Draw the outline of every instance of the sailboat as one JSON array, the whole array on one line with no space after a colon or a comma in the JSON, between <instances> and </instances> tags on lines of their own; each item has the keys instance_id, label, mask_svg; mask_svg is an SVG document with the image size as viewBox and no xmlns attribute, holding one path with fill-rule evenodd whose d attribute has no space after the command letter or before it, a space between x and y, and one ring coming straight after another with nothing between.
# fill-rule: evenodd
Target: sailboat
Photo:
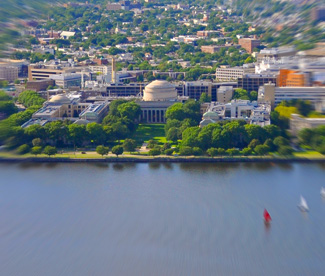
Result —
<instances>
[{"instance_id":1,"label":"sailboat","mask_svg":"<svg viewBox=\"0 0 325 276\"><path fill-rule=\"evenodd\" d=\"M325 198L325 188L323 187L322 187L320 192L321 196Z\"/></svg>"},{"instance_id":2,"label":"sailboat","mask_svg":"<svg viewBox=\"0 0 325 276\"><path fill-rule=\"evenodd\" d=\"M263 214L265 224L269 224L271 221L271 217L269 213L265 208Z\"/></svg>"},{"instance_id":3,"label":"sailboat","mask_svg":"<svg viewBox=\"0 0 325 276\"><path fill-rule=\"evenodd\" d=\"M304 212L308 212L309 210L306 200L305 201L304 197L301 196L300 199L300 204L298 206L299 209Z\"/></svg>"}]
</instances>

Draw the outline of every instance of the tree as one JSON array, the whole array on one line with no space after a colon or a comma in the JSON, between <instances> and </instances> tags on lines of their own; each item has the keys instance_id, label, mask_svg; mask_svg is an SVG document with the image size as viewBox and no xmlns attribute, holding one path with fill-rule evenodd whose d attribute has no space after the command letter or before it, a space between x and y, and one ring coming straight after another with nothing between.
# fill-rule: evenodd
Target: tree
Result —
<instances>
[{"instance_id":1,"label":"tree","mask_svg":"<svg viewBox=\"0 0 325 276\"><path fill-rule=\"evenodd\" d=\"M281 132L281 129L277 126L273 124L271 124L264 127L265 132L266 130L267 136L268 138L273 139L278 136L280 136Z\"/></svg>"},{"instance_id":2,"label":"tree","mask_svg":"<svg viewBox=\"0 0 325 276\"><path fill-rule=\"evenodd\" d=\"M218 153L218 149L216 148L210 148L207 150L207 154L212 157L216 156Z\"/></svg>"},{"instance_id":3,"label":"tree","mask_svg":"<svg viewBox=\"0 0 325 276\"><path fill-rule=\"evenodd\" d=\"M258 92L254 91L251 91L249 95L250 100L252 101L256 101L258 97Z\"/></svg>"},{"instance_id":4,"label":"tree","mask_svg":"<svg viewBox=\"0 0 325 276\"><path fill-rule=\"evenodd\" d=\"M282 146L288 146L290 144L289 140L288 140L285 138L281 136L276 137L273 141L274 145L278 147L278 148Z\"/></svg>"},{"instance_id":5,"label":"tree","mask_svg":"<svg viewBox=\"0 0 325 276\"><path fill-rule=\"evenodd\" d=\"M201 148L197 147L193 147L192 151L193 153L193 155L198 156L204 155L203 154L203 150Z\"/></svg>"},{"instance_id":6,"label":"tree","mask_svg":"<svg viewBox=\"0 0 325 276\"><path fill-rule=\"evenodd\" d=\"M32 146L31 153L34 154L36 156L42 153L42 147L40 146L34 146L33 148Z\"/></svg>"},{"instance_id":7,"label":"tree","mask_svg":"<svg viewBox=\"0 0 325 276\"><path fill-rule=\"evenodd\" d=\"M276 151L277 148L274 144L272 139L268 139L264 142L264 146L265 145L269 147L269 151L272 151L270 152Z\"/></svg>"},{"instance_id":8,"label":"tree","mask_svg":"<svg viewBox=\"0 0 325 276\"><path fill-rule=\"evenodd\" d=\"M152 139L148 141L147 148L151 149L157 146L158 144L158 142Z\"/></svg>"},{"instance_id":9,"label":"tree","mask_svg":"<svg viewBox=\"0 0 325 276\"><path fill-rule=\"evenodd\" d=\"M32 141L33 146L36 147L41 147L42 144L42 140L39 138L34 138Z\"/></svg>"},{"instance_id":10,"label":"tree","mask_svg":"<svg viewBox=\"0 0 325 276\"><path fill-rule=\"evenodd\" d=\"M0 101L0 113L4 113L7 116L9 116L17 112L18 110L14 103L11 101Z\"/></svg>"},{"instance_id":11,"label":"tree","mask_svg":"<svg viewBox=\"0 0 325 276\"><path fill-rule=\"evenodd\" d=\"M248 92L244 89L238 88L234 90L234 94L233 98L236 99L249 100Z\"/></svg>"},{"instance_id":12,"label":"tree","mask_svg":"<svg viewBox=\"0 0 325 276\"><path fill-rule=\"evenodd\" d=\"M238 149L234 148L229 148L231 149L227 149L226 152L229 156L239 155L240 151Z\"/></svg>"},{"instance_id":13,"label":"tree","mask_svg":"<svg viewBox=\"0 0 325 276\"><path fill-rule=\"evenodd\" d=\"M119 154L120 156L123 152L124 151L122 146L118 145L114 146L112 149L112 153L116 155L118 157Z\"/></svg>"},{"instance_id":14,"label":"tree","mask_svg":"<svg viewBox=\"0 0 325 276\"><path fill-rule=\"evenodd\" d=\"M264 145L257 145L254 149L254 150L258 155L263 156L261 155L266 155L269 151L270 150L268 146Z\"/></svg>"},{"instance_id":15,"label":"tree","mask_svg":"<svg viewBox=\"0 0 325 276\"><path fill-rule=\"evenodd\" d=\"M170 148L168 149L167 149L163 152L167 155L172 155L174 151L174 149Z\"/></svg>"},{"instance_id":16,"label":"tree","mask_svg":"<svg viewBox=\"0 0 325 276\"><path fill-rule=\"evenodd\" d=\"M139 118L141 111L141 110L140 106L136 103L132 101L131 102L123 103L117 107L119 113L122 118L125 117L130 120L133 121L137 120Z\"/></svg>"},{"instance_id":17,"label":"tree","mask_svg":"<svg viewBox=\"0 0 325 276\"><path fill-rule=\"evenodd\" d=\"M22 144L24 145L19 146L17 150L17 153L21 155L28 153L30 151L30 147L26 144Z\"/></svg>"},{"instance_id":18,"label":"tree","mask_svg":"<svg viewBox=\"0 0 325 276\"><path fill-rule=\"evenodd\" d=\"M193 151L191 147L187 146L182 146L179 151L179 154L185 156L193 155Z\"/></svg>"},{"instance_id":19,"label":"tree","mask_svg":"<svg viewBox=\"0 0 325 276\"><path fill-rule=\"evenodd\" d=\"M166 118L169 119L175 119L179 121L181 121L185 119L186 118L185 115L183 108L183 104L181 103L177 103L167 108L166 113Z\"/></svg>"},{"instance_id":20,"label":"tree","mask_svg":"<svg viewBox=\"0 0 325 276\"><path fill-rule=\"evenodd\" d=\"M300 130L298 134L298 137L301 142L306 145L310 144L311 141L313 136L314 136L314 131L311 129L305 128L301 130Z\"/></svg>"},{"instance_id":21,"label":"tree","mask_svg":"<svg viewBox=\"0 0 325 276\"><path fill-rule=\"evenodd\" d=\"M260 126L252 124L246 124L245 127L246 133L247 131L248 140L250 141L255 140L257 139L260 143L264 143L267 137L267 133L265 129Z\"/></svg>"},{"instance_id":22,"label":"tree","mask_svg":"<svg viewBox=\"0 0 325 276\"><path fill-rule=\"evenodd\" d=\"M72 124L68 126L69 136L69 137L72 141L75 149L76 146L81 146L87 136L87 133L86 128L84 125Z\"/></svg>"},{"instance_id":23,"label":"tree","mask_svg":"<svg viewBox=\"0 0 325 276\"><path fill-rule=\"evenodd\" d=\"M289 156L293 154L293 150L292 147L288 146L280 146L278 150L278 153L281 155L285 156Z\"/></svg>"},{"instance_id":24,"label":"tree","mask_svg":"<svg viewBox=\"0 0 325 276\"><path fill-rule=\"evenodd\" d=\"M245 147L247 148L242 149L241 154L243 154L245 156L251 155L253 151L252 150L250 147Z\"/></svg>"},{"instance_id":25,"label":"tree","mask_svg":"<svg viewBox=\"0 0 325 276\"><path fill-rule=\"evenodd\" d=\"M161 150L159 146L158 148L157 146L153 148L149 151L149 155L154 156L160 155L161 154Z\"/></svg>"},{"instance_id":26,"label":"tree","mask_svg":"<svg viewBox=\"0 0 325 276\"><path fill-rule=\"evenodd\" d=\"M125 139L124 144L123 142L123 147L124 151L129 152L134 152L136 148L137 143L136 142L135 140L131 139L127 139L129 138Z\"/></svg>"},{"instance_id":27,"label":"tree","mask_svg":"<svg viewBox=\"0 0 325 276\"><path fill-rule=\"evenodd\" d=\"M179 129L175 127L171 127L168 131L166 137L167 140L170 141L176 142L178 140L179 136Z\"/></svg>"},{"instance_id":28,"label":"tree","mask_svg":"<svg viewBox=\"0 0 325 276\"><path fill-rule=\"evenodd\" d=\"M98 145L98 144L105 143L106 137L105 131L103 129L102 125L99 124L95 122L91 123L88 123L86 127L86 131L88 132L90 140L94 142L94 143Z\"/></svg>"},{"instance_id":29,"label":"tree","mask_svg":"<svg viewBox=\"0 0 325 276\"><path fill-rule=\"evenodd\" d=\"M106 147L102 145L100 145L96 147L96 152L101 155L102 155L102 158L105 154L106 156L109 152L109 147Z\"/></svg>"},{"instance_id":30,"label":"tree","mask_svg":"<svg viewBox=\"0 0 325 276\"><path fill-rule=\"evenodd\" d=\"M29 138L29 141L31 141L36 138L45 138L46 134L44 127L43 127L39 125L35 124L36 125L32 125L24 129L25 136Z\"/></svg>"},{"instance_id":31,"label":"tree","mask_svg":"<svg viewBox=\"0 0 325 276\"><path fill-rule=\"evenodd\" d=\"M211 97L206 94L207 93L202 93L200 97L199 102L202 103L211 102Z\"/></svg>"},{"instance_id":32,"label":"tree","mask_svg":"<svg viewBox=\"0 0 325 276\"><path fill-rule=\"evenodd\" d=\"M43 153L49 156L50 157L51 155L55 155L57 152L57 151L56 147L50 146L46 146L43 151Z\"/></svg>"},{"instance_id":33,"label":"tree","mask_svg":"<svg viewBox=\"0 0 325 276\"><path fill-rule=\"evenodd\" d=\"M249 148L254 149L256 146L261 144L259 140L258 139L255 139L251 140L251 141L248 146Z\"/></svg>"},{"instance_id":34,"label":"tree","mask_svg":"<svg viewBox=\"0 0 325 276\"><path fill-rule=\"evenodd\" d=\"M222 148L218 148L218 155L224 155L226 151L224 151L226 150Z\"/></svg>"}]
</instances>

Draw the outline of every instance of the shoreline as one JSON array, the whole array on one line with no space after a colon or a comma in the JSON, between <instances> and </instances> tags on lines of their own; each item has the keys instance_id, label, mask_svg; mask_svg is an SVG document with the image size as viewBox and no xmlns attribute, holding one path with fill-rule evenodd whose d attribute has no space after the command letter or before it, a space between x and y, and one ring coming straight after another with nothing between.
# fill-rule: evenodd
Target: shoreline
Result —
<instances>
[{"instance_id":1,"label":"shoreline","mask_svg":"<svg viewBox=\"0 0 325 276\"><path fill-rule=\"evenodd\" d=\"M269 157L250 157L252 158L244 157L213 157L215 158L207 157L152 157L150 158L146 157L142 158L132 157L118 157L96 158L72 158L50 157L32 157L20 158L0 157L0 163L271 163L325 163L325 158L314 158L292 157L285 158Z\"/></svg>"}]
</instances>

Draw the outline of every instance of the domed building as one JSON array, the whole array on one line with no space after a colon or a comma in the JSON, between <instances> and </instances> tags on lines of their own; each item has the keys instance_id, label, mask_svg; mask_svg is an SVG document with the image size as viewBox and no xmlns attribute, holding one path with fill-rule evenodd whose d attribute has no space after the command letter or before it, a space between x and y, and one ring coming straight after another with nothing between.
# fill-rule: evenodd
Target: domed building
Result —
<instances>
[{"instance_id":1,"label":"domed building","mask_svg":"<svg viewBox=\"0 0 325 276\"><path fill-rule=\"evenodd\" d=\"M177 91L175 86L167 81L163 80L155 80L146 86L143 92L143 100L146 101L165 101L176 100L177 98Z\"/></svg>"},{"instance_id":2,"label":"domed building","mask_svg":"<svg viewBox=\"0 0 325 276\"><path fill-rule=\"evenodd\" d=\"M78 124L86 124L86 119L88 123L89 122L100 122L103 117L107 114L108 108L108 102L98 103L90 103L81 101L81 94L58 94L51 97L52 98L44 103L42 108L35 112L32 116L33 119L45 119L53 121L54 120L59 120L68 119L74 121L78 120Z\"/></svg>"},{"instance_id":3,"label":"domed building","mask_svg":"<svg viewBox=\"0 0 325 276\"><path fill-rule=\"evenodd\" d=\"M140 121L144 123L165 123L166 121L165 115L167 108L174 104L174 103L179 102L176 87L171 83L167 81L163 80L155 80L147 85L143 91L143 96L142 101L138 102L141 108Z\"/></svg>"},{"instance_id":4,"label":"domed building","mask_svg":"<svg viewBox=\"0 0 325 276\"><path fill-rule=\"evenodd\" d=\"M55 95L47 102L50 104L70 104L71 102L71 101L66 95L62 94L57 94L59 95Z\"/></svg>"}]
</instances>

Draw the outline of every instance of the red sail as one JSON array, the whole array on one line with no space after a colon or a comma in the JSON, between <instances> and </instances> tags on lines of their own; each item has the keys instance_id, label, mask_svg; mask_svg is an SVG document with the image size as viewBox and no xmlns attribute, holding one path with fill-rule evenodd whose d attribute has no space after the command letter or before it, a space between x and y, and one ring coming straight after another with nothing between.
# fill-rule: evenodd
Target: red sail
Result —
<instances>
[{"instance_id":1,"label":"red sail","mask_svg":"<svg viewBox=\"0 0 325 276\"><path fill-rule=\"evenodd\" d=\"M264 215L263 213L264 219L267 223L268 222L271 221L271 217L267 210L265 208L264 210Z\"/></svg>"}]
</instances>

